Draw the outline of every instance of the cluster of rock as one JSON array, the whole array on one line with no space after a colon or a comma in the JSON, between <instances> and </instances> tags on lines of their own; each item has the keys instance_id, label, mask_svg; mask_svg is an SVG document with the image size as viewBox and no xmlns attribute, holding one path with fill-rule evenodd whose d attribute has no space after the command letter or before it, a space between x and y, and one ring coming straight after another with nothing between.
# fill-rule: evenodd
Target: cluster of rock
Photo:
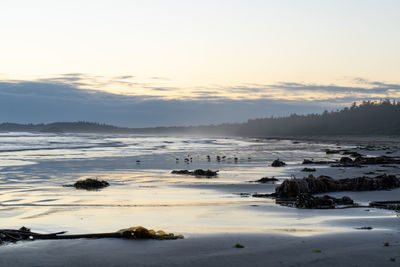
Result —
<instances>
[{"instance_id":1,"label":"cluster of rock","mask_svg":"<svg viewBox=\"0 0 400 267\"><path fill-rule=\"evenodd\" d=\"M320 164L333 164L330 166L335 167L361 167L364 165L372 165L393 164L400 164L400 159L395 157L380 156L374 157L369 157L359 156L357 157L353 160L352 158L345 156L346 157L342 157L337 161L315 161L307 159L304 159L302 164L308 165L313 164L317 165Z\"/></svg>"},{"instance_id":2,"label":"cluster of rock","mask_svg":"<svg viewBox=\"0 0 400 267\"><path fill-rule=\"evenodd\" d=\"M345 196L341 198L335 198L327 195L323 196L313 196L310 194L306 193L302 193L298 195L297 196L295 202L294 201L294 206L298 208L306 208L311 209L309 208L326 209L332 209L336 207L336 205L353 205L354 201L349 197Z\"/></svg>"},{"instance_id":3,"label":"cluster of rock","mask_svg":"<svg viewBox=\"0 0 400 267\"><path fill-rule=\"evenodd\" d=\"M174 174L191 175L193 175L199 177L213 177L217 176L218 171L213 171L209 169L207 170L199 169L197 169L193 171L185 170L174 170L170 173Z\"/></svg>"},{"instance_id":4,"label":"cluster of rock","mask_svg":"<svg viewBox=\"0 0 400 267\"><path fill-rule=\"evenodd\" d=\"M338 205L353 205L354 203L352 199L346 196L340 198L336 198L329 196L313 196L313 194L317 194L329 192L348 191L363 191L386 190L400 187L400 179L393 175L387 175L385 174L374 177L363 177L340 179L336 180L328 176L319 176L317 178L310 174L309 176L301 179L297 179L295 178L286 180L276 188L274 193L270 194L253 194L252 197L274 197L278 204L294 206L298 208L314 208L319 209L334 208ZM398 202L393 209L397 209L400 205Z\"/></svg>"},{"instance_id":5,"label":"cluster of rock","mask_svg":"<svg viewBox=\"0 0 400 267\"><path fill-rule=\"evenodd\" d=\"M383 174L384 175L379 175L373 178L363 176L363 177L340 179L336 180L328 176L320 176L316 179L313 175L300 179L293 178L293 179L286 180L280 185L276 189L272 196L279 198L295 198L300 194L315 194L328 192L345 191L362 191L385 190L396 188L400 187L400 180L396 176Z\"/></svg>"},{"instance_id":6,"label":"cluster of rock","mask_svg":"<svg viewBox=\"0 0 400 267\"><path fill-rule=\"evenodd\" d=\"M400 211L400 201L372 201L374 202L370 202L369 205L371 207L387 209Z\"/></svg>"},{"instance_id":7,"label":"cluster of rock","mask_svg":"<svg viewBox=\"0 0 400 267\"><path fill-rule=\"evenodd\" d=\"M337 154L348 155L354 157L359 157L363 155L355 151L350 151L346 149L340 149L336 150L330 149L325 149L326 154Z\"/></svg>"}]
</instances>

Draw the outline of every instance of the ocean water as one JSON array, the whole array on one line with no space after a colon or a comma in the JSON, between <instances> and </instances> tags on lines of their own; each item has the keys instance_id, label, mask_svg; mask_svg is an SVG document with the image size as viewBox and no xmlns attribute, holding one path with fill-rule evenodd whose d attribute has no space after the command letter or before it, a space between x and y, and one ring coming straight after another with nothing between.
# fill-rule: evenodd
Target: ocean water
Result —
<instances>
[{"instance_id":1,"label":"ocean water","mask_svg":"<svg viewBox=\"0 0 400 267\"><path fill-rule=\"evenodd\" d=\"M29 227L37 231L48 232L66 230L75 233L111 231L132 226L142 225L146 227L188 234L196 233L255 232L284 232L298 235L352 229L347 224L339 223L335 226L330 221L365 219L380 217L383 225L390 224L391 220L396 220L393 212L379 210L366 212L361 210L334 210L314 211L300 210L276 205L272 199L251 198L252 193L268 193L274 191L276 184L259 184L251 182L266 176L275 176L281 180L295 176L305 175L300 172L302 159L335 159L339 155L327 155L323 150L336 148L338 144L326 142L244 138L147 136L141 135L18 133L0 133L0 228L10 228ZM96 191L86 191L64 186L86 178L97 178L107 180L112 186ZM171 174L172 169L184 169L193 170L197 168L219 170L218 177L210 179ZM270 167L271 162L278 158L284 160L288 165L281 168ZM327 170L327 166L317 166L319 174ZM340 144L343 149L353 146ZM345 170L338 170L342 175ZM217 161L217 155L222 159Z\"/></svg>"}]
</instances>

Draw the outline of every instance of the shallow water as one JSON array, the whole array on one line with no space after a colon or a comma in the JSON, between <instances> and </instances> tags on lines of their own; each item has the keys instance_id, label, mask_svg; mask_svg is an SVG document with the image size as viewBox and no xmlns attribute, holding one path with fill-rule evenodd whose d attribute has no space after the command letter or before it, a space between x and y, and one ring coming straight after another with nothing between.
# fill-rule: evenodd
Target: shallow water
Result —
<instances>
[{"instance_id":1,"label":"shallow water","mask_svg":"<svg viewBox=\"0 0 400 267\"><path fill-rule=\"evenodd\" d=\"M287 140L265 139L145 136L135 135L1 133L0 134L0 228L18 228L24 225L40 232L67 230L74 233L111 231L137 225L179 233L272 232L283 232L300 235L334 231L347 231L353 229L355 222L362 224L363 220L379 228L386 229L399 221L394 212L379 210L352 209L346 210L301 210L275 205L273 200L245 197L239 193L262 193L273 192L276 185L250 183L264 176L274 176L282 180L293 175L300 176L301 163L304 158L323 159L336 159L339 155L326 155L324 149L337 147L336 143L308 141L300 142ZM74 183L77 179L97 178L110 181L110 187L97 191L77 190L63 185ZM201 179L190 176L173 175L169 172L174 169L194 169L198 168L219 170L218 178ZM269 165L277 157L289 164L281 168L274 168ZM342 175L360 170L338 170L334 173ZM318 173L324 173L328 168L319 166ZM217 155L226 157L220 161L215 160ZM342 148L354 146L341 144Z\"/></svg>"}]
</instances>

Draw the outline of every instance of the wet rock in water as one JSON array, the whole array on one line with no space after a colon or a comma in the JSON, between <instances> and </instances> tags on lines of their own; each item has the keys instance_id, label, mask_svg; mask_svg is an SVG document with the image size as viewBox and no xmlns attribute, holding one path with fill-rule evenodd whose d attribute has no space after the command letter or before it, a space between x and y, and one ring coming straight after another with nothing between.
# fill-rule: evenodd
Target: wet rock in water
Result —
<instances>
[{"instance_id":1,"label":"wet rock in water","mask_svg":"<svg viewBox=\"0 0 400 267\"><path fill-rule=\"evenodd\" d=\"M332 167L361 167L365 165L374 165L395 164L400 164L400 160L399 158L383 156L371 157L358 156L353 161L351 158L347 157L343 157L338 161L340 162L334 162L332 163L338 163L330 166ZM318 163L312 162L316 165ZM306 164L310 164L312 163L308 163ZM304 161L303 164L305 164Z\"/></svg>"},{"instance_id":2,"label":"wet rock in water","mask_svg":"<svg viewBox=\"0 0 400 267\"><path fill-rule=\"evenodd\" d=\"M353 161L350 157L341 157L338 164L334 164L330 166L333 167L362 167L362 165L357 162Z\"/></svg>"},{"instance_id":3,"label":"wet rock in water","mask_svg":"<svg viewBox=\"0 0 400 267\"><path fill-rule=\"evenodd\" d=\"M341 157L339 161L341 163L353 163L353 160L349 157Z\"/></svg>"},{"instance_id":4,"label":"wet rock in water","mask_svg":"<svg viewBox=\"0 0 400 267\"><path fill-rule=\"evenodd\" d=\"M395 157L382 156L372 157L364 157L360 156L355 159L354 162L360 164L360 165L364 165L389 164L400 164L400 159Z\"/></svg>"},{"instance_id":5,"label":"wet rock in water","mask_svg":"<svg viewBox=\"0 0 400 267\"><path fill-rule=\"evenodd\" d=\"M338 154L343 150L337 150L329 149L325 149L326 154Z\"/></svg>"},{"instance_id":6,"label":"wet rock in water","mask_svg":"<svg viewBox=\"0 0 400 267\"><path fill-rule=\"evenodd\" d=\"M369 205L370 207L379 208L387 209L392 210L400 211L400 201L372 201L374 202L370 202Z\"/></svg>"},{"instance_id":7,"label":"wet rock in water","mask_svg":"<svg viewBox=\"0 0 400 267\"><path fill-rule=\"evenodd\" d=\"M276 178L274 177L268 178L270 177L264 177L260 179L255 181L255 182L262 183L267 183L271 182L274 183L276 181L280 181Z\"/></svg>"},{"instance_id":8,"label":"wet rock in water","mask_svg":"<svg viewBox=\"0 0 400 267\"><path fill-rule=\"evenodd\" d=\"M354 203L353 199L351 199L351 198L347 196L343 196L342 198L335 198L335 204L340 205L353 205Z\"/></svg>"},{"instance_id":9,"label":"wet rock in water","mask_svg":"<svg viewBox=\"0 0 400 267\"><path fill-rule=\"evenodd\" d=\"M310 194L304 193L300 193L302 194L297 195L295 203L294 202L295 207L300 208L306 208L311 209L309 208L326 209L330 209L335 208L334 202L332 199L323 197L315 197Z\"/></svg>"},{"instance_id":10,"label":"wet rock in water","mask_svg":"<svg viewBox=\"0 0 400 267\"><path fill-rule=\"evenodd\" d=\"M335 198L327 195L323 196L313 196L310 194L304 193L300 193L302 194L297 195L296 200L294 204L294 206L298 208L319 209L332 209L336 207L336 205L353 205L354 201L350 198L346 196L345 196L341 198Z\"/></svg>"},{"instance_id":11,"label":"wet rock in water","mask_svg":"<svg viewBox=\"0 0 400 267\"><path fill-rule=\"evenodd\" d=\"M286 165L286 163L282 161L281 161L278 159L277 159L273 161L271 165L273 167L281 167Z\"/></svg>"},{"instance_id":12,"label":"wet rock in water","mask_svg":"<svg viewBox=\"0 0 400 267\"><path fill-rule=\"evenodd\" d=\"M192 175L200 177L200 176L207 177L213 177L217 176L218 171L213 171L208 169L208 170L197 169L193 171L185 170L174 170L170 173L175 174Z\"/></svg>"},{"instance_id":13,"label":"wet rock in water","mask_svg":"<svg viewBox=\"0 0 400 267\"><path fill-rule=\"evenodd\" d=\"M95 179L88 178L88 179L76 181L72 186L78 189L84 189L88 190L99 189L110 186L109 185L109 183L107 181Z\"/></svg>"},{"instance_id":14,"label":"wet rock in water","mask_svg":"<svg viewBox=\"0 0 400 267\"><path fill-rule=\"evenodd\" d=\"M266 193L255 193L251 196L253 197L262 198L267 198L272 197L274 196L273 192L272 194Z\"/></svg>"},{"instance_id":15,"label":"wet rock in water","mask_svg":"<svg viewBox=\"0 0 400 267\"><path fill-rule=\"evenodd\" d=\"M193 172L193 174L196 176L203 176L210 177L217 176L217 172L219 171L213 171L209 169L207 170L198 169Z\"/></svg>"},{"instance_id":16,"label":"wet rock in water","mask_svg":"<svg viewBox=\"0 0 400 267\"><path fill-rule=\"evenodd\" d=\"M307 159L304 159L302 163L304 165L310 164L314 164L318 165L319 164L326 164L337 163L337 161L315 161Z\"/></svg>"},{"instance_id":17,"label":"wet rock in water","mask_svg":"<svg viewBox=\"0 0 400 267\"><path fill-rule=\"evenodd\" d=\"M314 172L317 170L314 168L306 168L308 167L304 168L300 171L305 172Z\"/></svg>"},{"instance_id":18,"label":"wet rock in water","mask_svg":"<svg viewBox=\"0 0 400 267\"><path fill-rule=\"evenodd\" d=\"M363 155L357 152L353 151L346 151L348 150L345 151L341 154L346 155L347 155L357 158L355 157L359 157L363 156Z\"/></svg>"},{"instance_id":19,"label":"wet rock in water","mask_svg":"<svg viewBox=\"0 0 400 267\"><path fill-rule=\"evenodd\" d=\"M383 174L384 175L379 175L373 178L364 176L355 178L349 178L336 180L328 176L320 176L316 179L311 173L308 177L301 179L296 179L296 178L285 180L282 184L277 187L273 196L280 198L295 198L302 193L315 194L328 192L347 191L362 191L385 190L396 188L400 187L400 180L396 176Z\"/></svg>"},{"instance_id":20,"label":"wet rock in water","mask_svg":"<svg viewBox=\"0 0 400 267\"><path fill-rule=\"evenodd\" d=\"M372 230L373 228L369 226L361 226L363 227L358 227L354 229L361 230Z\"/></svg>"}]
</instances>

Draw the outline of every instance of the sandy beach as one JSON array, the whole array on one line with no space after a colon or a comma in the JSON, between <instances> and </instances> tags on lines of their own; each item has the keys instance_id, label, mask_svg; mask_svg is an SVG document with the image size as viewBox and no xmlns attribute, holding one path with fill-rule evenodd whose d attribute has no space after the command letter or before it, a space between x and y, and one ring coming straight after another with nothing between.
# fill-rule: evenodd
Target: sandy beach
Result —
<instances>
[{"instance_id":1,"label":"sandy beach","mask_svg":"<svg viewBox=\"0 0 400 267\"><path fill-rule=\"evenodd\" d=\"M185 239L173 241L160 241L144 240L140 241L122 240L73 240L39 241L3 246L0 251L0 266L398 266L400 254L400 237L398 232L386 231L360 231L358 232L328 234L303 237L297 237L286 234L234 234L202 235L192 235ZM233 248L236 243L242 244L245 248ZM390 246L383 246L387 241Z\"/></svg>"},{"instance_id":2,"label":"sandy beach","mask_svg":"<svg viewBox=\"0 0 400 267\"><path fill-rule=\"evenodd\" d=\"M12 136L21 140L2 151L0 188L1 228L28 227L37 232L67 231L71 234L109 232L132 226L142 225L148 228L185 235L183 240L160 241L150 240L142 241L107 239L96 240L90 239L23 242L3 244L0 248L0 266L124 266L128 265L147 266L266 266L395 266L400 260L399 212L365 207L344 209L299 209L275 204L275 199L251 197L255 193L272 193L281 182L292 177L303 177L309 174L301 171L304 167L302 159L335 160L343 155L325 153L326 149L348 149L369 156L385 155L390 150L390 156L399 156L396 138L384 138L369 150L364 149L372 140L352 138L304 140L186 137L175 138L146 136L22 134ZM327 165L311 165L317 169L312 175L328 175L336 179L362 176L372 172L399 175L398 166L369 165L361 168L351 167L331 167ZM363 207L370 201L399 200L400 188L388 191L338 192L328 194L335 197L348 196ZM62 186L84 178L97 178L107 180L111 186L95 192ZM200 169L219 170L217 178L200 178L191 176L171 174L172 169ZM253 182L265 176L278 178L278 182L262 184ZM287 163L285 167L274 168L269 165L278 157ZM3 143L11 138L6 135L2 135ZM371 230L357 230L361 227L371 227ZM233 248L238 242L245 248ZM216 156L225 157L218 161Z\"/></svg>"}]
</instances>

